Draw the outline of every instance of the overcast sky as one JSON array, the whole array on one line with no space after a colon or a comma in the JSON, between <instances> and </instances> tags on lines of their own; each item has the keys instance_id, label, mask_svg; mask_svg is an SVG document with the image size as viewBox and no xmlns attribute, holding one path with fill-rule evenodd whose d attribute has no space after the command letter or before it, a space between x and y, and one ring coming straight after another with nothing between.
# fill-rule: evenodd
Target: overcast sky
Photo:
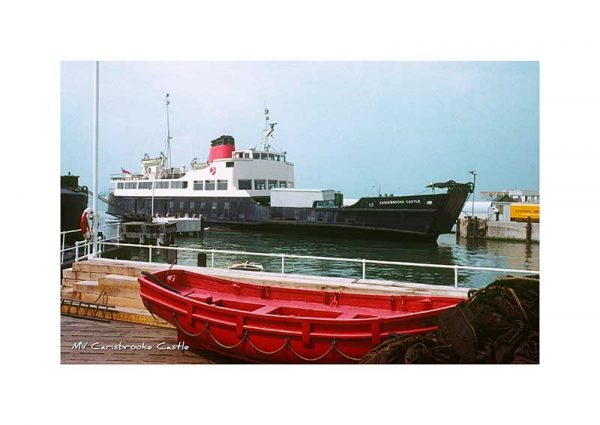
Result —
<instances>
[{"instance_id":1,"label":"overcast sky","mask_svg":"<svg viewBox=\"0 0 600 425\"><path fill-rule=\"evenodd\" d=\"M264 104L271 110L271 122L278 122L272 144L276 149L288 152L288 160L295 163L296 188L329 188L342 191L348 199L374 194L380 185L382 193L407 194L420 193L431 181L472 181L469 170L478 169L477 190L539 189L539 66L537 62L100 62L99 189L106 192L110 174L120 172L121 167L131 171L141 171L140 161L144 153L154 156L164 149L167 131L164 98L167 91L171 96L170 115L173 165L189 164L192 159L207 160L210 140L224 134L233 135L238 150L258 145L264 123ZM92 186L92 126L93 62L63 62L61 68L61 172L81 175L80 184Z\"/></svg>"}]
</instances>

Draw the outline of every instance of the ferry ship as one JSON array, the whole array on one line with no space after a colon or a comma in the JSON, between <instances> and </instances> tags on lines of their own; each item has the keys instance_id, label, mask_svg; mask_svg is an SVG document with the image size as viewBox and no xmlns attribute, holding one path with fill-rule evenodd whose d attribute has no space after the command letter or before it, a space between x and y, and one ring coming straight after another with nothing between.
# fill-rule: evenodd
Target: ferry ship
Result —
<instances>
[{"instance_id":1,"label":"ferry ship","mask_svg":"<svg viewBox=\"0 0 600 425\"><path fill-rule=\"evenodd\" d=\"M350 205L344 205L342 194L330 189L296 189L294 178L294 164L288 160L287 153L275 150L269 145L277 123L270 123L269 112L265 107L265 126L259 146L243 150L237 150L233 136L223 135L211 141L207 162L191 161L190 165L177 168L170 165L170 131L167 137L167 156L163 152L157 157L143 156L141 173L133 173L124 169L111 177L108 213L124 220L157 217L202 216L204 224L211 227L228 226L256 230L311 233L342 236L393 239L417 239L436 240L439 234L450 233L473 187L472 183L463 184L452 181L431 184L432 194L397 196L390 195L363 197ZM446 189L446 193L433 193L435 188ZM167 129L169 99L167 94Z\"/></svg>"},{"instance_id":2,"label":"ferry ship","mask_svg":"<svg viewBox=\"0 0 600 425\"><path fill-rule=\"evenodd\" d=\"M88 204L88 200L87 187L79 187L79 176L71 175L70 172L66 175L62 175L61 178L61 232L66 232L79 229L81 216ZM81 234L73 233L65 233L63 243L70 244L81 239Z\"/></svg>"}]
</instances>

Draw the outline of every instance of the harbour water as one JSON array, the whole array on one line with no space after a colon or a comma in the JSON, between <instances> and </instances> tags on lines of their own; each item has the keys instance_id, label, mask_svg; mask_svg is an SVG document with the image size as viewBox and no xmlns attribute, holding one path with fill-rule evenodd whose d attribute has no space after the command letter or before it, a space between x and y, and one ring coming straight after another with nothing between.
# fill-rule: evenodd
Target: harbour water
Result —
<instances>
[{"instance_id":1,"label":"harbour water","mask_svg":"<svg viewBox=\"0 0 600 425\"><path fill-rule=\"evenodd\" d=\"M176 236L175 243L178 247L283 254L406 262L531 270L539 270L539 244L532 244L528 253L525 243L519 242L484 240L463 240L458 243L454 234L442 234L435 243L403 242L319 237L319 236L235 230L223 228L208 229L201 238ZM416 283L441 284L454 284L454 270L388 265L367 265L366 275L368 279L392 280ZM285 258L285 273L291 273L356 278L362 278L362 265L357 263L335 262L331 261ZM235 255L215 254L215 267L226 268L233 264L248 260L262 265L266 271L280 273L282 259L247 255ZM498 272L459 270L459 286L479 288L488 284L498 276ZM197 265L197 252L179 251L177 261L181 265ZM148 249L131 248L131 260L149 261ZM152 256L153 262L167 262L166 252L154 250ZM111 217L103 211L106 207L101 205L100 214L101 222ZM212 257L208 253L208 266Z\"/></svg>"}]
</instances>

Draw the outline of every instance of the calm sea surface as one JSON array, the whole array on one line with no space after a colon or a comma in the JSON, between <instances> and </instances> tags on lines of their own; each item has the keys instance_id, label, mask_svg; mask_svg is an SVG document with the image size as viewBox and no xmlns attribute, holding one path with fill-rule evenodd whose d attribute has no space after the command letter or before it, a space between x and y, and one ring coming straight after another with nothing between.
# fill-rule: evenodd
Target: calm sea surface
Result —
<instances>
[{"instance_id":1,"label":"calm sea surface","mask_svg":"<svg viewBox=\"0 0 600 425\"><path fill-rule=\"evenodd\" d=\"M402 242L333 238L223 229L208 229L202 238L176 237L174 242L180 247L253 252L303 255L421 263L533 270L539 270L539 244L531 244L531 252L527 252L525 243L501 241L475 241L462 239L458 244L454 234L441 235L436 243ZM367 279L378 279L435 284L454 284L454 271L415 267L380 265L367 265L366 275ZM362 278L362 265L340 262L285 258L285 273L309 274L355 278ZM248 260L261 264L267 272L281 272L281 259L243 255L233 255L215 254L215 266L226 268L232 264ZM482 287L494 280L499 273L461 270L459 274L459 286ZM178 255L178 265L197 265L197 253L180 251ZM144 249L131 249L131 260L148 260L148 251ZM153 251L153 262L167 262L166 254ZM110 217L100 208L101 221ZM208 266L211 258L208 253Z\"/></svg>"}]
</instances>

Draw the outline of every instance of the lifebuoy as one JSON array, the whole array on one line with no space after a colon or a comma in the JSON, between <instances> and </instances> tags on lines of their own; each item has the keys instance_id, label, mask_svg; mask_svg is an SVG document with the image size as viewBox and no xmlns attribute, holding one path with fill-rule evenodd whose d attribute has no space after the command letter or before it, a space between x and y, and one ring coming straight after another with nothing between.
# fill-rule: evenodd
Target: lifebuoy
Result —
<instances>
[{"instance_id":1,"label":"lifebuoy","mask_svg":"<svg viewBox=\"0 0 600 425\"><path fill-rule=\"evenodd\" d=\"M86 240L90 240L92 235L91 231L93 224L93 212L92 208L86 208L83 212L80 219L80 228L82 233Z\"/></svg>"}]
</instances>

